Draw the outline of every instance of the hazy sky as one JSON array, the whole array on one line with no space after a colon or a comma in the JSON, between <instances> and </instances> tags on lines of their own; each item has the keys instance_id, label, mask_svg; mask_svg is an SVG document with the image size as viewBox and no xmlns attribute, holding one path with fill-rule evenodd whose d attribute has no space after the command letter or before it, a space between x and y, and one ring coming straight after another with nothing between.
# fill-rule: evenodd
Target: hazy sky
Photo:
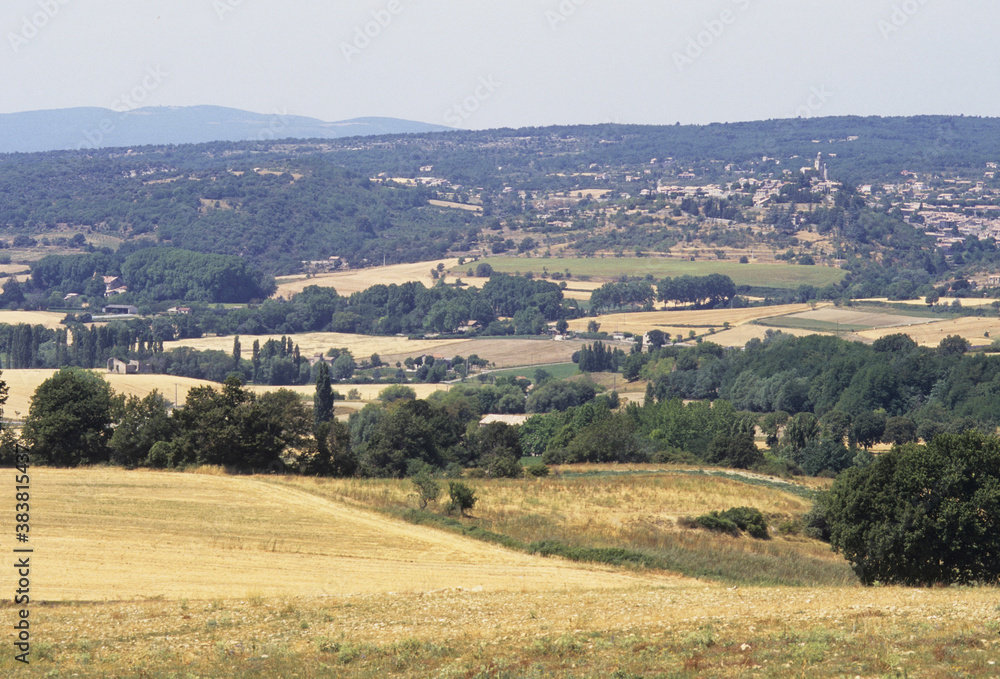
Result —
<instances>
[{"instance_id":1,"label":"hazy sky","mask_svg":"<svg viewBox=\"0 0 1000 679\"><path fill-rule=\"evenodd\" d=\"M388 116L468 128L611 122L655 124L700 123L818 115L1000 114L995 30L1000 23L1000 4L992 0L521 0L486 2L477 0L4 0L0 9L0 112L87 106L123 109L152 105L222 105L259 112L310 116L331 121L363 116Z\"/></svg>"}]
</instances>

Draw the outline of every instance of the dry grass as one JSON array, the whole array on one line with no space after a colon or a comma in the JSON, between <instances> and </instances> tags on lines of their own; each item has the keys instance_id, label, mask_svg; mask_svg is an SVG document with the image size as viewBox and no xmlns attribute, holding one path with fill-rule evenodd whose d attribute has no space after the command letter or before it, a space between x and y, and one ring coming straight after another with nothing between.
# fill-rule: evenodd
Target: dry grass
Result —
<instances>
[{"instance_id":1,"label":"dry grass","mask_svg":"<svg viewBox=\"0 0 1000 679\"><path fill-rule=\"evenodd\" d=\"M874 328L885 327L894 327L926 324L934 320L926 317L914 317L895 314L876 313L846 309L828 307L785 316L788 319L800 319L808 321L819 321L827 323L837 323L845 325L866 325Z\"/></svg>"},{"instance_id":2,"label":"dry grass","mask_svg":"<svg viewBox=\"0 0 1000 679\"><path fill-rule=\"evenodd\" d=\"M166 375L124 375L110 374L102 370L94 370L106 379L116 393L143 397L157 389L167 398L172 401L177 397L179 403L184 403L188 392L193 387L206 385L218 387L216 383L189 378ZM4 408L4 416L9 418L23 419L27 414L31 398L38 386L57 371L51 370L4 370L2 376L9 389L8 401Z\"/></svg>"},{"instance_id":3,"label":"dry grass","mask_svg":"<svg viewBox=\"0 0 1000 679\"><path fill-rule=\"evenodd\" d=\"M425 353L454 355L460 353L451 348L465 340L410 340L404 337L387 336L383 337L340 333L304 333L290 336L299 347L302 355L308 357L318 354L325 354L330 348L347 348L357 359L368 358L374 353L381 355L421 355ZM219 350L231 353L235 339L231 336L216 337L212 336L165 343L164 349L168 351L179 347L190 347L197 350ZM280 340L283 335L269 335L251 336L245 335L240 338L243 358L252 358L252 347L255 340L259 341L262 346L268 339Z\"/></svg>"},{"instance_id":4,"label":"dry grass","mask_svg":"<svg viewBox=\"0 0 1000 679\"><path fill-rule=\"evenodd\" d=\"M728 347L742 347L753 339L764 339L767 331L772 329L762 325L746 324L708 336L706 340ZM816 335L827 335L832 333L828 333L796 328L783 328L776 328L786 334L790 334L798 337Z\"/></svg>"},{"instance_id":5,"label":"dry grass","mask_svg":"<svg viewBox=\"0 0 1000 679\"><path fill-rule=\"evenodd\" d=\"M767 307L754 307L742 309L698 310L691 311L683 310L609 314L592 318L577 319L569 322L570 328L576 331L584 331L590 321L595 320L600 323L602 332L630 332L634 334L642 334L653 329L660 329L675 336L679 334L686 336L689 330L694 329L699 333L713 327L721 330L725 322L729 322L731 326L739 326L755 320L803 312L813 309L809 304L793 304Z\"/></svg>"},{"instance_id":6,"label":"dry grass","mask_svg":"<svg viewBox=\"0 0 1000 679\"><path fill-rule=\"evenodd\" d=\"M957 319L933 322L918 326L908 327L903 331L921 346L935 347L946 337L950 335L958 335L967 339L973 347L991 345L995 338L1000 337L1000 319L994 318L964 317ZM872 340L901 331L897 328L887 328L885 329L866 330L858 333L862 337Z\"/></svg>"},{"instance_id":7,"label":"dry grass","mask_svg":"<svg viewBox=\"0 0 1000 679\"><path fill-rule=\"evenodd\" d=\"M302 291L306 287L313 285L321 287L333 287L341 295L345 296L365 290L377 284L395 284L400 285L407 282L420 282L430 288L435 282L429 273L441 262L446 269L458 266L458 259L442 260L383 266L318 275L308 278L300 275L278 278L278 288L275 295L287 298Z\"/></svg>"},{"instance_id":8,"label":"dry grass","mask_svg":"<svg viewBox=\"0 0 1000 679\"><path fill-rule=\"evenodd\" d=\"M407 493L406 482L224 477L210 468L201 474L37 469L33 477L37 508L33 578L31 667L20 667L10 651L0 654L0 673L6 676L142 677L152 679L185 676L267 677L608 677L657 676L690 677L997 676L1000 630L996 590L987 588L733 587L652 573L643 575L531 557L388 518L346 504L382 506ZM719 479L632 476L476 483L478 520L515 511L527 516L555 512L577 522L589 517L611 532L643 516L642 503L654 503L655 511L686 513L739 498L764 510L799 512L802 499ZM1 614L13 621L16 612L7 602Z\"/></svg>"},{"instance_id":9,"label":"dry grass","mask_svg":"<svg viewBox=\"0 0 1000 679\"><path fill-rule=\"evenodd\" d=\"M480 206L441 200L430 200L429 204L433 206L454 209L458 209L478 213L482 213L484 209Z\"/></svg>"},{"instance_id":10,"label":"dry grass","mask_svg":"<svg viewBox=\"0 0 1000 679\"><path fill-rule=\"evenodd\" d=\"M394 592L420 592L459 587L487 591L546 591L557 588L588 589L674 582L677 578L651 579L618 573L606 568L580 568L564 562L529 556L428 528L414 526L297 489L289 484L276 485L259 478L160 472L130 472L118 469L57 470L35 469L33 476L33 511L32 539L39 552L32 589L37 601L137 599L151 597L183 598L238 597L252 591L268 596L340 596Z\"/></svg>"},{"instance_id":11,"label":"dry grass","mask_svg":"<svg viewBox=\"0 0 1000 679\"><path fill-rule=\"evenodd\" d=\"M67 328L60 321L65 317L64 313L33 311L0 310L0 323L13 325L20 324L40 325L53 330Z\"/></svg>"}]
</instances>

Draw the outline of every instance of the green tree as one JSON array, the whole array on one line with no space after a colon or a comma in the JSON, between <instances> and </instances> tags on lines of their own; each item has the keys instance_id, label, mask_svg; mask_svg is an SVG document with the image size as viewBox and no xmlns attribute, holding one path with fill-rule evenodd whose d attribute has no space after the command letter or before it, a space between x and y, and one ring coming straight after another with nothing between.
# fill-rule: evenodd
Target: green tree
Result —
<instances>
[{"instance_id":1,"label":"green tree","mask_svg":"<svg viewBox=\"0 0 1000 679\"><path fill-rule=\"evenodd\" d=\"M867 466L849 468L837 478L825 501L832 547L844 554L863 584L886 583L910 585L1000 583L1000 440L969 431L960 435L941 435L926 445L906 444L878 457Z\"/></svg>"},{"instance_id":2,"label":"green tree","mask_svg":"<svg viewBox=\"0 0 1000 679\"><path fill-rule=\"evenodd\" d=\"M240 340L238 334L234 338L233 353L232 351L234 365L233 370L237 373L239 370L241 358L241 345Z\"/></svg>"},{"instance_id":3,"label":"green tree","mask_svg":"<svg viewBox=\"0 0 1000 679\"><path fill-rule=\"evenodd\" d=\"M314 411L314 419L317 424L328 422L333 418L334 402L334 394L331 383L329 367L325 361L321 361L318 368L316 381L313 407Z\"/></svg>"},{"instance_id":4,"label":"green tree","mask_svg":"<svg viewBox=\"0 0 1000 679\"><path fill-rule=\"evenodd\" d=\"M81 369L68 367L61 369L38 387L33 395L23 435L38 463L61 467L69 467L108 461L110 451L108 444L112 434L113 410L117 403L108 383L100 376Z\"/></svg>"},{"instance_id":5,"label":"green tree","mask_svg":"<svg viewBox=\"0 0 1000 679\"><path fill-rule=\"evenodd\" d=\"M411 481L417 493L419 505L421 509L425 509L429 502L436 502L439 496L441 491L440 487L428 471L425 470L412 477Z\"/></svg>"},{"instance_id":6,"label":"green tree","mask_svg":"<svg viewBox=\"0 0 1000 679\"><path fill-rule=\"evenodd\" d=\"M468 510L473 508L478 499L473 490L463 483L452 481L449 484L449 489L450 501L448 507L448 512L459 511L460 515L464 516Z\"/></svg>"},{"instance_id":7,"label":"green tree","mask_svg":"<svg viewBox=\"0 0 1000 679\"><path fill-rule=\"evenodd\" d=\"M125 402L121 419L116 426L109 442L111 462L128 467L133 467L150 463L150 451L157 442L170 442L176 431L175 424L170 416L170 403L159 391L155 390L141 399L137 396L130 396Z\"/></svg>"}]
</instances>

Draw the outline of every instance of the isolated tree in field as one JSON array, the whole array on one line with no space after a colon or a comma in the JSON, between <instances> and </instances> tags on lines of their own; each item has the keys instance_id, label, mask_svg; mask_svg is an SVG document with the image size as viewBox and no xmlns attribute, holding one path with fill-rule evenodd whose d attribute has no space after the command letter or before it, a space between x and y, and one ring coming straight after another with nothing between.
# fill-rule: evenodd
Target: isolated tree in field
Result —
<instances>
[{"instance_id":1,"label":"isolated tree in field","mask_svg":"<svg viewBox=\"0 0 1000 679\"><path fill-rule=\"evenodd\" d=\"M321 361L319 366L315 385L314 404L314 419L317 424L328 422L333 418L334 400L334 394L331 383L329 367L325 361Z\"/></svg>"},{"instance_id":2,"label":"isolated tree in field","mask_svg":"<svg viewBox=\"0 0 1000 679\"><path fill-rule=\"evenodd\" d=\"M851 467L840 475L824 500L832 545L846 557L863 584L884 583L910 585L1000 583L1000 440L973 431L958 435L941 435L926 445L906 444L878 457L866 467Z\"/></svg>"},{"instance_id":3,"label":"isolated tree in field","mask_svg":"<svg viewBox=\"0 0 1000 679\"><path fill-rule=\"evenodd\" d=\"M61 467L67 467L104 462L109 459L108 443L112 435L112 413L115 402L109 383L96 374L76 368L63 368L40 385L33 395L23 434L38 463Z\"/></svg>"},{"instance_id":4,"label":"isolated tree in field","mask_svg":"<svg viewBox=\"0 0 1000 679\"><path fill-rule=\"evenodd\" d=\"M464 516L467 511L473 508L478 499L473 490L463 483L453 481L449 483L449 489L450 501L448 507L448 512L459 511L460 515Z\"/></svg>"},{"instance_id":5,"label":"isolated tree in field","mask_svg":"<svg viewBox=\"0 0 1000 679\"><path fill-rule=\"evenodd\" d=\"M885 431L887 420L886 415L881 412L865 412L860 414L854 419L851 429L852 435L855 441L867 450L880 441Z\"/></svg>"},{"instance_id":6,"label":"isolated tree in field","mask_svg":"<svg viewBox=\"0 0 1000 679\"><path fill-rule=\"evenodd\" d=\"M429 502L436 502L440 494L441 490L438 484L430 475L427 471L423 471L412 477L411 480L417 493L420 509L425 509Z\"/></svg>"}]
</instances>

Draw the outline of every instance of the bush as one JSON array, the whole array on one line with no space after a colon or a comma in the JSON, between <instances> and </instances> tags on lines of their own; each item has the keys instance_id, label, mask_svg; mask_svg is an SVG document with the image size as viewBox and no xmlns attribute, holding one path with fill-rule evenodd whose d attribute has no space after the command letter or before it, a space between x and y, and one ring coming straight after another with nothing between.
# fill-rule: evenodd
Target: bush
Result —
<instances>
[{"instance_id":1,"label":"bush","mask_svg":"<svg viewBox=\"0 0 1000 679\"><path fill-rule=\"evenodd\" d=\"M472 509L478 499L472 489L460 482L450 481L449 488L450 501L447 508L450 513L458 509L460 515L464 516L467 510Z\"/></svg>"},{"instance_id":2,"label":"bush","mask_svg":"<svg viewBox=\"0 0 1000 679\"><path fill-rule=\"evenodd\" d=\"M543 463L532 463L524 467L525 475L531 477L543 477L549 475L550 471L549 467Z\"/></svg>"},{"instance_id":3,"label":"bush","mask_svg":"<svg viewBox=\"0 0 1000 679\"><path fill-rule=\"evenodd\" d=\"M417 493L420 508L424 510L429 502L436 502L440 494L441 490L436 481L425 471L421 471L411 479Z\"/></svg>"},{"instance_id":4,"label":"bush","mask_svg":"<svg viewBox=\"0 0 1000 679\"><path fill-rule=\"evenodd\" d=\"M720 512L712 512L681 524L690 526L692 522L696 526L717 532L723 532L738 537L743 530L756 539L768 539L769 535L766 522L761 512L757 509L746 507L736 507Z\"/></svg>"}]
</instances>

